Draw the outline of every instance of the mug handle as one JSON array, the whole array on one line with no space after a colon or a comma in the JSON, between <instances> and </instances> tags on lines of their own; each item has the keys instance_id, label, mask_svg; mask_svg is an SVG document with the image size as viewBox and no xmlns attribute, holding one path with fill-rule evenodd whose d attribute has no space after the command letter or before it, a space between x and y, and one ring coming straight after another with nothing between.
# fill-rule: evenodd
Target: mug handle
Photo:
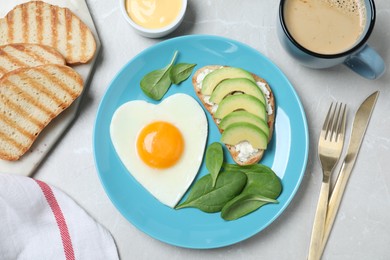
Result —
<instances>
[{"instance_id":1,"label":"mug handle","mask_svg":"<svg viewBox=\"0 0 390 260\"><path fill-rule=\"evenodd\" d=\"M376 79L383 75L386 69L385 63L379 54L367 44L361 49L361 50L347 58L343 63L355 72L368 79Z\"/></svg>"}]
</instances>

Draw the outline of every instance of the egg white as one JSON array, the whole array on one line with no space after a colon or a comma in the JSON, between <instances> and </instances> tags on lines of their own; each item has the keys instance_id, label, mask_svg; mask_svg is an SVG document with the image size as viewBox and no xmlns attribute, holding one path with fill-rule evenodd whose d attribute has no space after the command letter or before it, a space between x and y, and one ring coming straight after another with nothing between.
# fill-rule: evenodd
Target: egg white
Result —
<instances>
[{"instance_id":1,"label":"egg white","mask_svg":"<svg viewBox=\"0 0 390 260\"><path fill-rule=\"evenodd\" d=\"M203 158L208 131L208 125L206 116L200 105L191 97L185 94L174 94L156 105L140 100L130 101L120 106L115 112L112 119L110 127L110 134L113 145L121 161L134 178L157 199L162 203L172 208L178 203L189 187L197 174ZM138 135L142 128L155 121L163 121L171 123L179 129L184 139L184 150L180 159L174 166L164 169L159 169L153 168L145 164L139 156L137 151L136 144Z\"/></svg>"}]
</instances>

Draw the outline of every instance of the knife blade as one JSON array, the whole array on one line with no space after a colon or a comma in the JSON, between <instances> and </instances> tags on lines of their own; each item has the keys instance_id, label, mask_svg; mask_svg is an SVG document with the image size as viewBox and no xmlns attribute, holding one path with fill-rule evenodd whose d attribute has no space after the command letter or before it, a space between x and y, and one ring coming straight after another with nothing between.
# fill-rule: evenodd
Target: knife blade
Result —
<instances>
[{"instance_id":1,"label":"knife blade","mask_svg":"<svg viewBox=\"0 0 390 260\"><path fill-rule=\"evenodd\" d=\"M357 111L353 122L351 135L348 147L333 190L328 204L328 209L325 224L324 236L322 242L320 249L320 256L321 256L325 247L331 230L338 210L340 205L343 194L347 183L357 158L365 133L379 94L378 90L366 98L360 106Z\"/></svg>"}]
</instances>

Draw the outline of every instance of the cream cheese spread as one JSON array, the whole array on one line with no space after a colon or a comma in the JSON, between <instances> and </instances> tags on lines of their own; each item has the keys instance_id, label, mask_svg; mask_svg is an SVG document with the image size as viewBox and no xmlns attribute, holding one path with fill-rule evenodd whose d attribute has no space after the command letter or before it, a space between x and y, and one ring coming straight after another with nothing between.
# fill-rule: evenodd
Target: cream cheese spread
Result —
<instances>
[{"instance_id":1,"label":"cream cheese spread","mask_svg":"<svg viewBox=\"0 0 390 260\"><path fill-rule=\"evenodd\" d=\"M237 152L239 152L238 157L239 161L243 162L247 161L250 157L256 154L259 150L254 148L253 147L248 141L243 141L234 146Z\"/></svg>"}]
</instances>

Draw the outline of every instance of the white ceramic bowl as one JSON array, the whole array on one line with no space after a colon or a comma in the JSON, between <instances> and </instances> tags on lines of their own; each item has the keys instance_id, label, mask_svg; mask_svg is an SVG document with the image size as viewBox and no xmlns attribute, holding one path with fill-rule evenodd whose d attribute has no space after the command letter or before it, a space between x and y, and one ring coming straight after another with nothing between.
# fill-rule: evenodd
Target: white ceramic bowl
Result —
<instances>
[{"instance_id":1,"label":"white ceramic bowl","mask_svg":"<svg viewBox=\"0 0 390 260\"><path fill-rule=\"evenodd\" d=\"M182 7L178 15L174 21L170 24L164 27L157 29L153 29L145 28L134 22L129 16L126 10L126 0L120 0L120 8L123 15L128 23L134 28L136 32L143 36L150 38L159 38L164 36L172 32L180 25L183 20L187 7L187 0L182 0Z\"/></svg>"}]
</instances>

